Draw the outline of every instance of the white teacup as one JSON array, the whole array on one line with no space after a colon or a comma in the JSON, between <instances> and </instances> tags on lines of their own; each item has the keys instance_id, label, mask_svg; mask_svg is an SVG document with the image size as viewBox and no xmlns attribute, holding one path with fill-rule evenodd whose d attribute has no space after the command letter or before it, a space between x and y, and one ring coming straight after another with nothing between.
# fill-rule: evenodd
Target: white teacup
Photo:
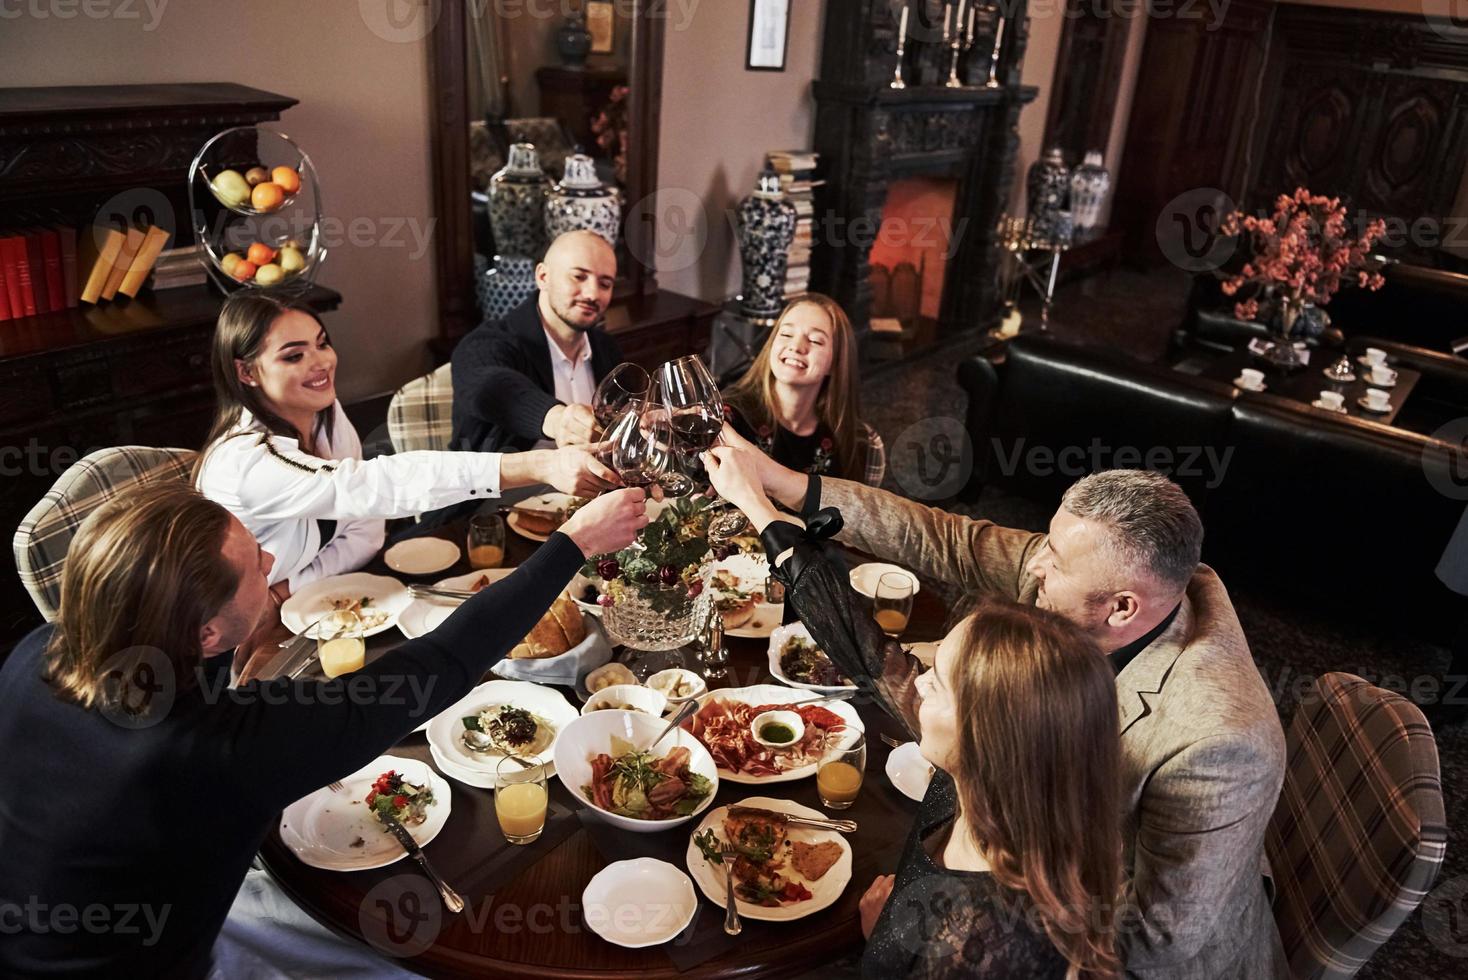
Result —
<instances>
[{"instance_id":1,"label":"white teacup","mask_svg":"<svg viewBox=\"0 0 1468 980\"><path fill-rule=\"evenodd\" d=\"M1331 410L1337 411L1344 407L1344 396L1341 392L1326 390L1321 390L1319 394L1319 401L1321 405Z\"/></svg>"},{"instance_id":2,"label":"white teacup","mask_svg":"<svg viewBox=\"0 0 1468 980\"><path fill-rule=\"evenodd\" d=\"M1389 394L1385 390L1370 388L1365 393L1365 399L1367 404L1371 409L1380 411L1385 410L1390 406Z\"/></svg>"},{"instance_id":3,"label":"white teacup","mask_svg":"<svg viewBox=\"0 0 1468 980\"><path fill-rule=\"evenodd\" d=\"M1373 347L1368 347L1364 352L1367 363L1374 366L1379 365L1385 365L1387 356L1386 351Z\"/></svg>"},{"instance_id":4,"label":"white teacup","mask_svg":"<svg viewBox=\"0 0 1468 980\"><path fill-rule=\"evenodd\" d=\"M1392 385L1396 380L1397 376L1397 372L1383 364L1373 364L1370 369L1368 377L1371 382L1380 385Z\"/></svg>"},{"instance_id":5,"label":"white teacup","mask_svg":"<svg viewBox=\"0 0 1468 980\"><path fill-rule=\"evenodd\" d=\"M1239 379L1244 387L1257 389L1263 386L1264 380L1264 375L1263 371L1253 368L1245 368L1240 372Z\"/></svg>"}]
</instances>

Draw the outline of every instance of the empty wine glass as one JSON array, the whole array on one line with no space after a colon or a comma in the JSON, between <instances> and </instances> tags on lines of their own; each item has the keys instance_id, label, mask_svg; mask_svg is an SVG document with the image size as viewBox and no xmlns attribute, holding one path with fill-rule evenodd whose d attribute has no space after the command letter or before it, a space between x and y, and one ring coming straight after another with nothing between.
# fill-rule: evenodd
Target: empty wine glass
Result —
<instances>
[{"instance_id":1,"label":"empty wine glass","mask_svg":"<svg viewBox=\"0 0 1468 980\"><path fill-rule=\"evenodd\" d=\"M671 431L665 429L666 421L650 411L649 403L635 399L615 421L607 438L611 445L611 467L616 471L624 486L647 487L656 482L667 469Z\"/></svg>"},{"instance_id":2,"label":"empty wine glass","mask_svg":"<svg viewBox=\"0 0 1468 980\"><path fill-rule=\"evenodd\" d=\"M593 397L592 408L598 425L603 432L608 432L617 418L635 401L646 401L650 395L651 381L647 373L641 366L631 363L622 363L613 369L599 384Z\"/></svg>"}]
</instances>

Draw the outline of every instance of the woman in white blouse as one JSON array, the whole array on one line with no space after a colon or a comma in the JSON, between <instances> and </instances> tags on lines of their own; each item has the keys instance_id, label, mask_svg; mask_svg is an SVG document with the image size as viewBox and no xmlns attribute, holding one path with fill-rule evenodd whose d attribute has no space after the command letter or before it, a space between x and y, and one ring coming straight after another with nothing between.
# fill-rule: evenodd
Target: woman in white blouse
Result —
<instances>
[{"instance_id":1,"label":"woman in white blouse","mask_svg":"<svg viewBox=\"0 0 1468 980\"><path fill-rule=\"evenodd\" d=\"M491 498L512 487L545 483L571 494L590 496L616 485L618 478L583 447L519 453L414 452L362 460L360 439L335 396L337 357L324 326L310 309L260 292L239 292L224 303L213 342L212 369L218 402L216 420L194 474L198 489L233 512L275 560L269 581L277 604L309 582L362 567L384 543L384 518L409 516L476 498Z\"/></svg>"}]
</instances>

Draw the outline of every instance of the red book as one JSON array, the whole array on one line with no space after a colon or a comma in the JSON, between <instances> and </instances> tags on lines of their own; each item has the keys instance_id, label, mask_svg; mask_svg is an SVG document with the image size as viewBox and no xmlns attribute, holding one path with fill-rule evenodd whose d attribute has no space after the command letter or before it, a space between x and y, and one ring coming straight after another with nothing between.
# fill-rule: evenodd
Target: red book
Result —
<instances>
[{"instance_id":1,"label":"red book","mask_svg":"<svg viewBox=\"0 0 1468 980\"><path fill-rule=\"evenodd\" d=\"M19 274L19 259L23 251L23 241L19 236L11 235L0 239L0 266L3 266L6 290L12 318L19 318L26 315Z\"/></svg>"},{"instance_id":2,"label":"red book","mask_svg":"<svg viewBox=\"0 0 1468 980\"><path fill-rule=\"evenodd\" d=\"M77 265L77 229L72 226L56 226L55 230L59 238L65 300L65 308L76 308L79 303L80 288Z\"/></svg>"},{"instance_id":3,"label":"red book","mask_svg":"<svg viewBox=\"0 0 1468 980\"><path fill-rule=\"evenodd\" d=\"M14 247L16 259L18 280L20 284L24 312L27 317L37 315L38 309L36 296L33 286L33 268L30 261L30 243L27 235L17 235ZM39 248L36 253L39 257Z\"/></svg>"},{"instance_id":4,"label":"red book","mask_svg":"<svg viewBox=\"0 0 1468 980\"><path fill-rule=\"evenodd\" d=\"M65 283L62 265L60 237L54 228L41 229L40 236L44 262L49 311L56 312L66 308Z\"/></svg>"},{"instance_id":5,"label":"red book","mask_svg":"<svg viewBox=\"0 0 1468 980\"><path fill-rule=\"evenodd\" d=\"M8 291L6 287L6 278L4 270L3 256L0 256L0 322L8 320L12 317L10 307ZM1 241L0 245L4 245Z\"/></svg>"}]
</instances>

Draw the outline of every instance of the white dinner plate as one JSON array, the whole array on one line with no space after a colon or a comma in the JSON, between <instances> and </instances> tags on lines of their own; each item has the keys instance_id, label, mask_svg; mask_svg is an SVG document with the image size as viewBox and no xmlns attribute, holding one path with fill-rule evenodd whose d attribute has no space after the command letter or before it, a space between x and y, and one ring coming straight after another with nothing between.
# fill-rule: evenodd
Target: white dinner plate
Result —
<instances>
[{"instance_id":1,"label":"white dinner plate","mask_svg":"<svg viewBox=\"0 0 1468 980\"><path fill-rule=\"evenodd\" d=\"M813 641L804 624L797 622L777 627L771 634L768 651L769 667L771 674L781 683L796 688L826 694L831 694L857 690L857 685L853 684L820 686L791 679L785 673L780 664L780 659L787 642L794 637L802 637L809 641Z\"/></svg>"},{"instance_id":2,"label":"white dinner plate","mask_svg":"<svg viewBox=\"0 0 1468 980\"><path fill-rule=\"evenodd\" d=\"M294 633L300 634L332 611L332 600L370 598L371 602L363 611L388 613L386 617L366 630L342 633L341 635L369 637L393 628L402 613L412 601L405 586L394 578L358 572L322 579L307 585L284 602L280 610L281 623ZM322 627L314 627L309 635L317 636Z\"/></svg>"},{"instance_id":3,"label":"white dinner plate","mask_svg":"<svg viewBox=\"0 0 1468 980\"><path fill-rule=\"evenodd\" d=\"M774 684L766 684L746 687L717 689L706 693L699 698L700 710L714 699L741 701L751 705L774 705L813 699L813 693ZM816 761L811 761L804 765L775 774L758 776L732 772L720 767L718 771L720 779L729 782L755 785L793 781L814 776L817 769ZM856 710L844 701L823 702L820 706L841 717L844 723L860 731L864 731L864 726Z\"/></svg>"},{"instance_id":4,"label":"white dinner plate","mask_svg":"<svg viewBox=\"0 0 1468 980\"><path fill-rule=\"evenodd\" d=\"M715 562L712 567L715 573L722 570L727 571L737 578L741 591L752 592L763 592L769 576L769 564L764 554L747 554L739 553ZM726 630L725 636L762 639L769 637L775 628L780 627L784 614L784 604L769 604L762 602L756 604L753 618L737 628Z\"/></svg>"},{"instance_id":5,"label":"white dinner plate","mask_svg":"<svg viewBox=\"0 0 1468 980\"><path fill-rule=\"evenodd\" d=\"M697 909L697 899L692 880L678 868L665 861L645 857L611 863L591 878L582 894L583 918L589 928L608 942L628 948L642 948L667 942L679 935L692 919Z\"/></svg>"},{"instance_id":6,"label":"white dinner plate","mask_svg":"<svg viewBox=\"0 0 1468 980\"><path fill-rule=\"evenodd\" d=\"M792 825L787 830L787 839L811 844L834 840L841 845L843 854L818 881L809 881L788 866L781 873L788 879L802 883L813 894L809 900L776 908L750 904L742 899L735 899L740 917L768 921L789 921L799 919L826 908L837 900L850 882L852 875L852 851L849 843L839 832ZM690 837L686 859L691 876L707 898L721 909L726 907L726 886L725 869L706 860L692 837L711 827L719 840L724 840L723 823L728 811L727 805L708 812ZM741 800L739 804L815 819L830 819L820 811L786 800L758 797Z\"/></svg>"},{"instance_id":7,"label":"white dinner plate","mask_svg":"<svg viewBox=\"0 0 1468 980\"><path fill-rule=\"evenodd\" d=\"M399 616L397 624L399 631L409 639L415 639L432 631L444 621L465 601L441 597L426 597L412 600ZM433 583L434 587L453 590L469 590L470 586L482 576L488 577L491 583L498 582L513 572L513 567L481 570L443 579Z\"/></svg>"},{"instance_id":8,"label":"white dinner plate","mask_svg":"<svg viewBox=\"0 0 1468 980\"><path fill-rule=\"evenodd\" d=\"M430 754L434 764L448 778L477 788L492 789L497 787L497 777L492 773L487 773L481 770L473 770L460 766L446 758L430 743ZM547 781L556 777L556 771L554 764L548 761L544 768Z\"/></svg>"},{"instance_id":9,"label":"white dinner plate","mask_svg":"<svg viewBox=\"0 0 1468 980\"><path fill-rule=\"evenodd\" d=\"M451 811L451 788L445 779L420 760L384 755L342 780L343 790L334 792L326 786L289 805L281 814L280 831L282 842L306 865L328 870L345 871L366 870L391 864L407 856L397 839L374 818L363 801L378 777L389 770L395 770L410 782L429 785L436 801L427 808L425 822L407 828L420 847L429 844L441 831Z\"/></svg>"},{"instance_id":10,"label":"white dinner plate","mask_svg":"<svg viewBox=\"0 0 1468 980\"><path fill-rule=\"evenodd\" d=\"M459 559L461 553L457 544L443 538L429 536L406 539L395 544L385 551L382 559L393 571L409 575L427 575L442 571L454 565Z\"/></svg>"},{"instance_id":11,"label":"white dinner plate","mask_svg":"<svg viewBox=\"0 0 1468 980\"><path fill-rule=\"evenodd\" d=\"M933 768L922 754L916 742L906 742L889 752L885 767L885 772L892 784L906 796L920 803L926 794L927 789L933 775Z\"/></svg>"},{"instance_id":12,"label":"white dinner plate","mask_svg":"<svg viewBox=\"0 0 1468 980\"><path fill-rule=\"evenodd\" d=\"M460 734L465 730L462 720L491 705L512 705L529 711L551 724L555 730L550 740L535 753L520 753L524 758L540 762L551 762L556 741L566 726L580 717L579 711L554 689L525 681L493 680L478 685L469 694L433 719L426 730L427 739L438 754L458 768L492 777L504 754L495 752L475 753L464 747Z\"/></svg>"},{"instance_id":13,"label":"white dinner plate","mask_svg":"<svg viewBox=\"0 0 1468 980\"><path fill-rule=\"evenodd\" d=\"M864 563L850 570L849 575L850 584L859 593L869 598L874 598L881 575L889 573L895 573L907 576L911 580L914 597L920 590L920 583L916 575L910 571L894 564L886 563Z\"/></svg>"}]
</instances>

